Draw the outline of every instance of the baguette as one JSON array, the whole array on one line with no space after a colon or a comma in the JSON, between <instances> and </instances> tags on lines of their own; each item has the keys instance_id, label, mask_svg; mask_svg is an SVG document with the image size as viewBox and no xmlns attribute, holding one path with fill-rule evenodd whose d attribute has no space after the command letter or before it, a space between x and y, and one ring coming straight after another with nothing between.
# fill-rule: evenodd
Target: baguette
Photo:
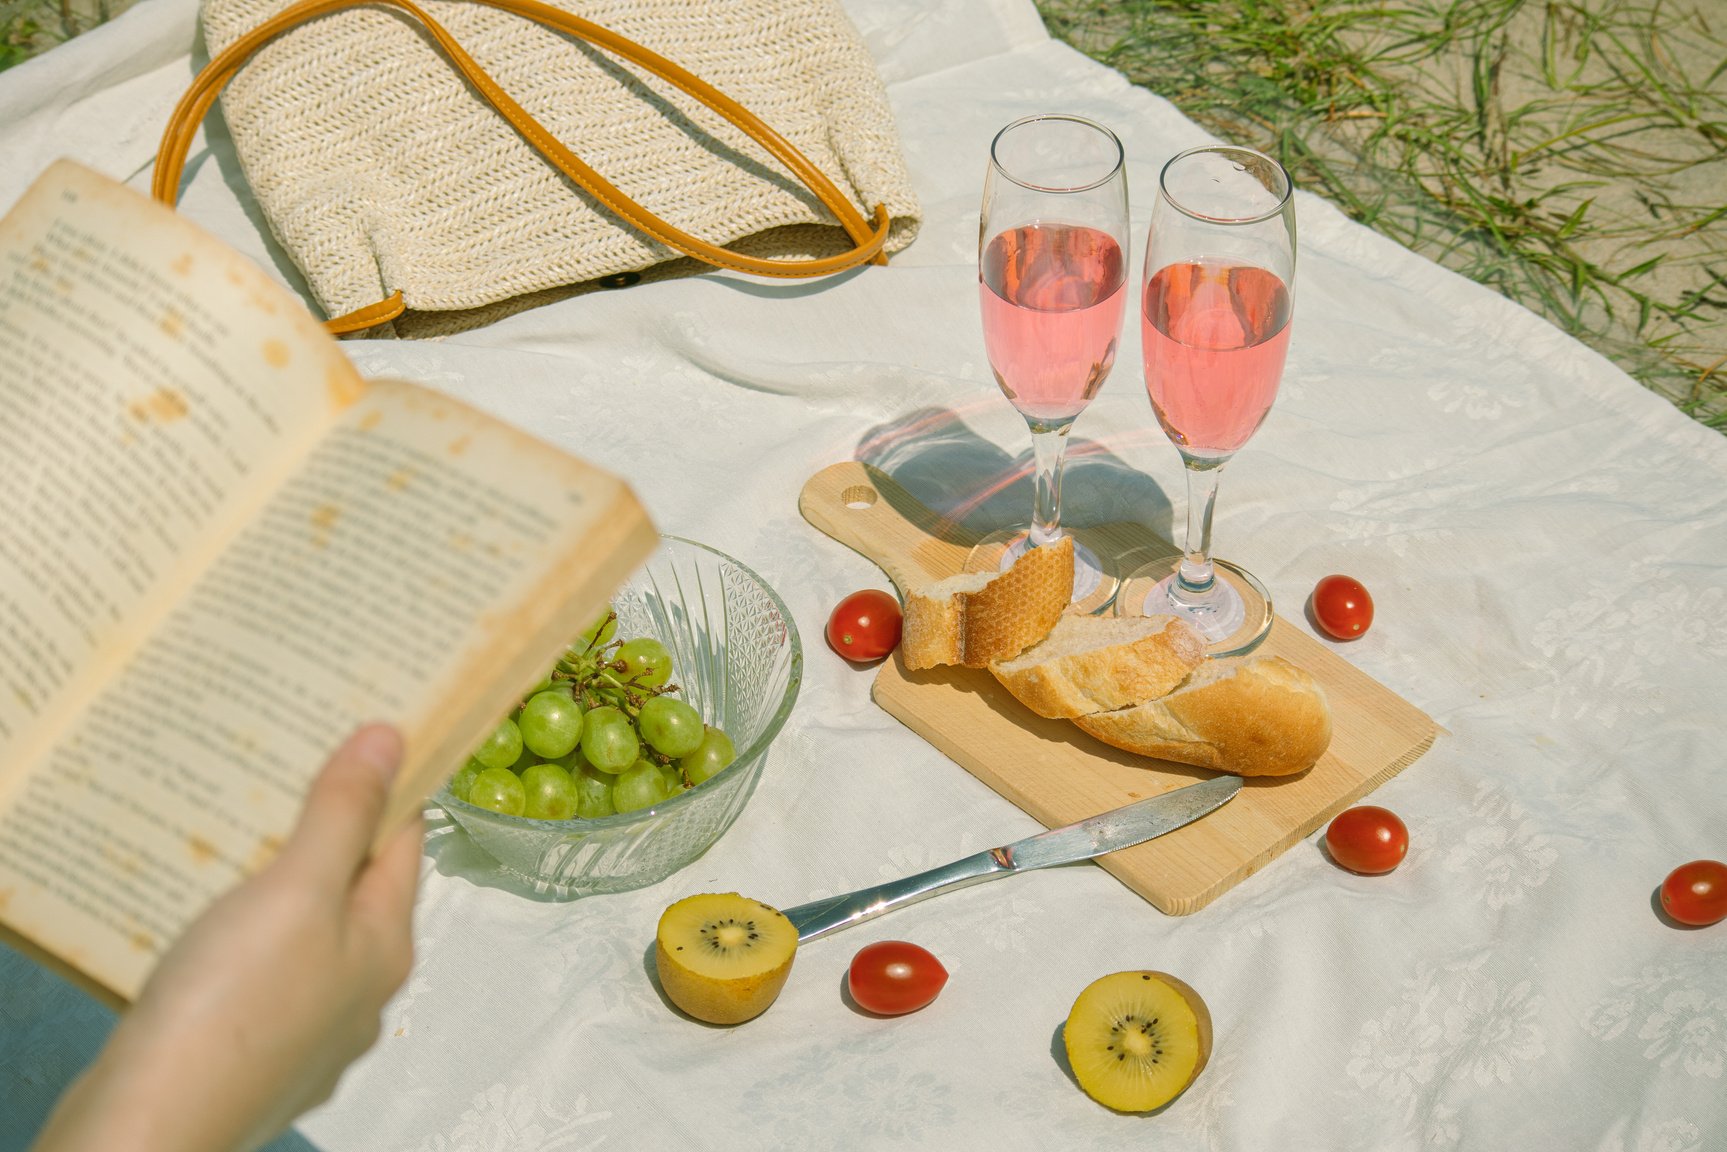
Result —
<instances>
[{"instance_id":1,"label":"baguette","mask_svg":"<svg viewBox=\"0 0 1727 1152\"><path fill-rule=\"evenodd\" d=\"M1013 695L1034 712L1045 718L1070 718L1124 708L1168 694L1205 661L1205 641L1189 623L1173 616L1110 618L1064 614L1047 637L1014 658L992 663L989 670Z\"/></svg>"},{"instance_id":2,"label":"baguette","mask_svg":"<svg viewBox=\"0 0 1727 1152\"><path fill-rule=\"evenodd\" d=\"M1324 693L1308 673L1278 656L1261 656L1242 661L1213 661L1193 673L1184 684L1166 696L1123 709L1074 718L1074 723L1097 739L1126 751L1243 776L1282 776L1311 768L1329 745L1332 724Z\"/></svg>"},{"instance_id":3,"label":"baguette","mask_svg":"<svg viewBox=\"0 0 1727 1152\"><path fill-rule=\"evenodd\" d=\"M907 668L914 670L952 664L981 668L994 661L1013 657L1049 633L1071 600L1073 572L1072 538L1064 537L1053 544L1026 550L1006 572L956 575L906 595L900 651Z\"/></svg>"}]
</instances>

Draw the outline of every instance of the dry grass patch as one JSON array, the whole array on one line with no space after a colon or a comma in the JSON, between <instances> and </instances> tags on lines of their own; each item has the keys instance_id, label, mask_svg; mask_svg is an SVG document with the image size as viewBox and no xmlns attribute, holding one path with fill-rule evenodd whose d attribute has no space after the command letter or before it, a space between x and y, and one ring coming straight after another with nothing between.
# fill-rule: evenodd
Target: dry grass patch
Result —
<instances>
[{"instance_id":1,"label":"dry grass patch","mask_svg":"<svg viewBox=\"0 0 1727 1152\"><path fill-rule=\"evenodd\" d=\"M1277 154L1298 181L1382 233L1528 306L1613 359L1640 381L1710 427L1727 430L1727 30L1710 23L1727 12L1704 2L1461 0L1457 2L1337 0L1039 0L1050 32L1169 99L1215 135Z\"/></svg>"}]
</instances>

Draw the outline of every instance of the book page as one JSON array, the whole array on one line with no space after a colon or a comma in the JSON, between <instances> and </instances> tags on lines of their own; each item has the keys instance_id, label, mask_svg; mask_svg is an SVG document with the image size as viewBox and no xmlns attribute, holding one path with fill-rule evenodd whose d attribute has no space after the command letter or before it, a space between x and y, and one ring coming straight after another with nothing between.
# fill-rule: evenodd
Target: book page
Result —
<instances>
[{"instance_id":1,"label":"book page","mask_svg":"<svg viewBox=\"0 0 1727 1152\"><path fill-rule=\"evenodd\" d=\"M296 818L304 788L329 753L361 722L384 718L404 729L409 757L391 819L402 816L448 775L573 637L601 611L611 592L658 541L624 484L461 405L403 385L379 383L348 412L184 596L167 619L73 723L0 815L0 898L11 892L4 918L124 998L132 996L160 952L213 897L271 859Z\"/></svg>"},{"instance_id":2,"label":"book page","mask_svg":"<svg viewBox=\"0 0 1727 1152\"><path fill-rule=\"evenodd\" d=\"M74 164L62 161L41 178L0 224L0 482L6 516L0 527L0 798L80 689L100 678L204 562L212 540L262 494L360 388L359 378L303 308L255 267L159 204Z\"/></svg>"}]
</instances>

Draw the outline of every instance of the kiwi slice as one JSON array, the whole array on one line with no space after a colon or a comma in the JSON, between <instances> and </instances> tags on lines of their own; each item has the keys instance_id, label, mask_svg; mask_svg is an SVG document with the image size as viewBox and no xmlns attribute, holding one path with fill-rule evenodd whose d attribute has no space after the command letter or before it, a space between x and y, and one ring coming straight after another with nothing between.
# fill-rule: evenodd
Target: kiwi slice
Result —
<instances>
[{"instance_id":1,"label":"kiwi slice","mask_svg":"<svg viewBox=\"0 0 1727 1152\"><path fill-rule=\"evenodd\" d=\"M662 988L675 1005L691 1016L710 1023L733 1024L749 1020L766 1010L778 995L790 972L798 942L796 929L779 910L736 893L691 895L669 906L661 916L656 937L656 967Z\"/></svg>"},{"instance_id":2,"label":"kiwi slice","mask_svg":"<svg viewBox=\"0 0 1727 1152\"><path fill-rule=\"evenodd\" d=\"M1170 975L1154 971L1124 971L1105 976L1090 984L1075 1001L1064 1028L1064 1044L1072 1072L1086 1093L1103 1105L1123 1112L1146 1112L1161 1108L1181 1093L1197 1076L1209 1058L1212 1039L1211 1018L1204 1002L1190 986Z\"/></svg>"}]
</instances>

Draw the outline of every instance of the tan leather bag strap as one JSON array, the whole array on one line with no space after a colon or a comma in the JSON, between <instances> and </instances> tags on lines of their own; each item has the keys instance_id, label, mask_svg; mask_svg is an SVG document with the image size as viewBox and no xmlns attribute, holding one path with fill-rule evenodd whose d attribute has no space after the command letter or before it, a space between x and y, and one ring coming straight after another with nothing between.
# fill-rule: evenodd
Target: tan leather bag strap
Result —
<instances>
[{"instance_id":1,"label":"tan leather bag strap","mask_svg":"<svg viewBox=\"0 0 1727 1152\"><path fill-rule=\"evenodd\" d=\"M875 206L873 227L821 171L778 133L732 99L669 60L597 24L535 0L475 0L587 41L646 69L714 109L764 147L824 203L856 245L841 255L801 261L772 260L739 254L688 235L642 207L593 170L522 108L468 55L444 27L411 0L300 0L231 44L202 69L168 120L153 172L152 196L173 207L192 139L224 86L259 48L290 29L336 11L363 6L397 8L422 24L458 71L521 136L562 173L614 213L664 246L719 267L765 276L795 278L827 275L871 262L884 265L889 216L884 204ZM331 332L357 332L398 317L406 309L399 290L385 300L325 322Z\"/></svg>"}]
</instances>

